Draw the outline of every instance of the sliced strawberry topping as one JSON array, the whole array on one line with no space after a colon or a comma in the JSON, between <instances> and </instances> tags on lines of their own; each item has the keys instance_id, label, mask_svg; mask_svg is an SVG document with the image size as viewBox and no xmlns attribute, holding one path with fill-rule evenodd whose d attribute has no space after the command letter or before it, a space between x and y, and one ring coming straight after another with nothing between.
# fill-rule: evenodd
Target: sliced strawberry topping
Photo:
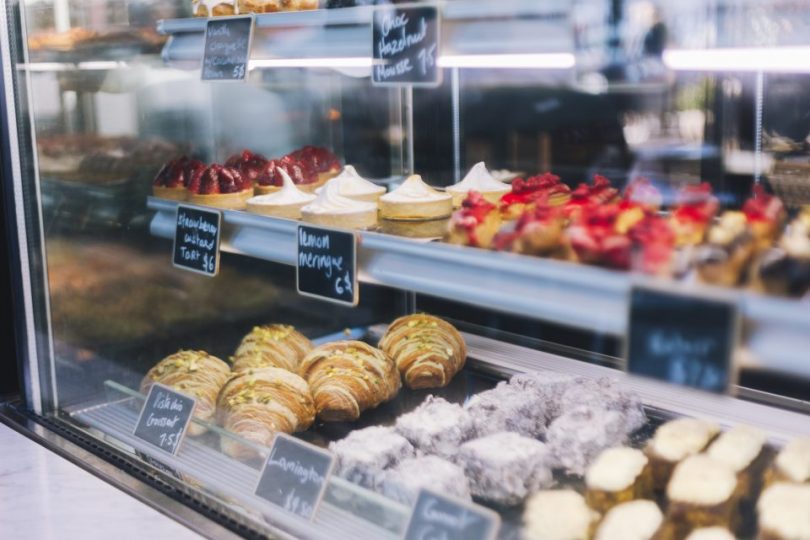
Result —
<instances>
[{"instance_id":1,"label":"sliced strawberry topping","mask_svg":"<svg viewBox=\"0 0 810 540\"><path fill-rule=\"evenodd\" d=\"M237 169L242 176L254 182L264 169L268 160L263 156L246 149L240 154L236 154L228 158L224 165L227 167Z\"/></svg>"},{"instance_id":2,"label":"sliced strawberry topping","mask_svg":"<svg viewBox=\"0 0 810 540\"><path fill-rule=\"evenodd\" d=\"M626 208L632 205L637 205L650 212L656 212L662 204L662 196L659 190L646 178L637 178L627 185L624 191L622 202Z\"/></svg>"},{"instance_id":3,"label":"sliced strawberry topping","mask_svg":"<svg viewBox=\"0 0 810 540\"><path fill-rule=\"evenodd\" d=\"M677 200L678 205L672 213L676 220L688 222L708 223L715 215L719 208L719 203L716 197L712 193L712 189L709 183L704 182L696 185L688 185L681 189L678 195Z\"/></svg>"},{"instance_id":4,"label":"sliced strawberry topping","mask_svg":"<svg viewBox=\"0 0 810 540\"><path fill-rule=\"evenodd\" d=\"M250 181L244 179L238 170L218 164L212 164L201 173L198 179L192 181L188 188L192 193L205 194L219 194L234 193L250 189L251 185Z\"/></svg>"},{"instance_id":5,"label":"sliced strawberry topping","mask_svg":"<svg viewBox=\"0 0 810 540\"><path fill-rule=\"evenodd\" d=\"M291 156L286 156L277 160L269 160L261 174L258 177L258 184L266 186L283 186L283 178L278 169L283 169L290 177L295 184L308 184L318 182L317 173L303 162Z\"/></svg>"},{"instance_id":6,"label":"sliced strawberry topping","mask_svg":"<svg viewBox=\"0 0 810 540\"><path fill-rule=\"evenodd\" d=\"M302 162L317 173L334 172L339 171L341 167L340 161L335 154L325 148L312 146L306 146L291 153L287 156Z\"/></svg>"},{"instance_id":7,"label":"sliced strawberry topping","mask_svg":"<svg viewBox=\"0 0 810 540\"><path fill-rule=\"evenodd\" d=\"M205 166L201 161L183 156L167 162L160 170L153 181L153 186L158 186L174 188L180 188L187 187L195 173L205 168Z\"/></svg>"}]
</instances>

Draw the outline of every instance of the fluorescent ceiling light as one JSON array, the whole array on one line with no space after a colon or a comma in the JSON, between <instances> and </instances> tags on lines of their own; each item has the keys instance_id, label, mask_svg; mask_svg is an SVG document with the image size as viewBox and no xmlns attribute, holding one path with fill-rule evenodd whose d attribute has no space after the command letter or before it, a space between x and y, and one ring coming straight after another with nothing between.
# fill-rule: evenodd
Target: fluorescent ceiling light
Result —
<instances>
[{"instance_id":1,"label":"fluorescent ceiling light","mask_svg":"<svg viewBox=\"0 0 810 540\"><path fill-rule=\"evenodd\" d=\"M810 47L762 47L758 48L738 48L687 50L665 50L663 57L664 63L673 70L686 71L718 71L755 72L760 71L769 72L810 73Z\"/></svg>"},{"instance_id":2,"label":"fluorescent ceiling light","mask_svg":"<svg viewBox=\"0 0 810 540\"><path fill-rule=\"evenodd\" d=\"M570 53L537 53L535 54L493 54L471 55L444 55L439 57L437 62L440 67L473 68L508 69L568 69L575 66L575 56Z\"/></svg>"}]
</instances>

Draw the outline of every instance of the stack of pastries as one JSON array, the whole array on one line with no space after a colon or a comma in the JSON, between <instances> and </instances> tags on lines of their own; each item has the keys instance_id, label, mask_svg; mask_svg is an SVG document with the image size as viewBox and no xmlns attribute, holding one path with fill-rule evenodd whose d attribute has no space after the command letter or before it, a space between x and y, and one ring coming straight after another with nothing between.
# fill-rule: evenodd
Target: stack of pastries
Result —
<instances>
[{"instance_id":1,"label":"stack of pastries","mask_svg":"<svg viewBox=\"0 0 810 540\"><path fill-rule=\"evenodd\" d=\"M301 11L318 9L319 4L318 0L192 0L192 11L194 16L201 17L234 16L232 15L255 13L271 13L283 11Z\"/></svg>"},{"instance_id":2,"label":"stack of pastries","mask_svg":"<svg viewBox=\"0 0 810 540\"><path fill-rule=\"evenodd\" d=\"M361 341L339 341L316 346L293 326L281 324L268 324L254 327L240 342L228 364L202 351L180 351L165 358L148 372L141 385L141 391L146 393L154 382L160 382L197 399L195 417L204 422L192 423L188 433L198 436L206 431L205 422L215 421L249 443L245 444L231 437L222 437L222 450L233 457L248 459L258 456L254 445L269 445L276 432L292 433L309 429L316 416L323 421L356 421L362 412L394 398L400 390L403 379L409 388L435 388L446 386L463 367L466 357L466 347L460 333L451 325L440 318L424 314L415 314L395 320L377 348Z\"/></svg>"}]
</instances>

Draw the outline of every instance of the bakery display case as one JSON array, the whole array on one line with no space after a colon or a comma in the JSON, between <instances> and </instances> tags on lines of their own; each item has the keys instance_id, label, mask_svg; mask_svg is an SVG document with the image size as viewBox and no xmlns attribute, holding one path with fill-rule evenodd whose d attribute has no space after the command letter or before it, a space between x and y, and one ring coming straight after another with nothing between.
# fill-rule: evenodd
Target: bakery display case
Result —
<instances>
[{"instance_id":1,"label":"bakery display case","mask_svg":"<svg viewBox=\"0 0 810 540\"><path fill-rule=\"evenodd\" d=\"M647 0L378 2L27 0L3 3L1 43L9 178L3 184L17 282L17 331L24 388L3 414L46 430L144 482L163 497L180 502L240 536L318 538L416 538L430 527L445 528L446 538L607 539L810 538L810 194L810 105L804 89L808 75L810 6L789 0L651 1ZM445 504L444 522L424 508ZM160 417L163 404L179 416Z\"/></svg>"}]
</instances>

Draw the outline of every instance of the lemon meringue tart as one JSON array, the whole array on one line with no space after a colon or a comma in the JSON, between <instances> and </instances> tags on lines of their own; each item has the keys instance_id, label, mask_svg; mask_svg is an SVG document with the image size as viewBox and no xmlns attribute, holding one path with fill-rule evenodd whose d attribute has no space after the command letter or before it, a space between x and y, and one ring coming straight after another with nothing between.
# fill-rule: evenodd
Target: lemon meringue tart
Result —
<instances>
[{"instance_id":1,"label":"lemon meringue tart","mask_svg":"<svg viewBox=\"0 0 810 540\"><path fill-rule=\"evenodd\" d=\"M352 200L339 194L339 183L328 182L320 191L315 200L302 208L301 212L303 221L323 226L339 228L356 229L364 229L374 227L377 222L377 204L373 202Z\"/></svg>"},{"instance_id":2,"label":"lemon meringue tart","mask_svg":"<svg viewBox=\"0 0 810 540\"><path fill-rule=\"evenodd\" d=\"M331 183L338 183L338 195L358 201L377 202L380 197L386 192L386 188L373 183L359 175L353 166L347 165L340 174L328 181ZM314 191L318 193L325 188L320 187Z\"/></svg>"},{"instance_id":3,"label":"lemon meringue tart","mask_svg":"<svg viewBox=\"0 0 810 540\"><path fill-rule=\"evenodd\" d=\"M425 220L437 219L447 217L452 213L452 196L448 193L439 192L425 183L419 175L411 175L397 189L380 197L379 201L380 211L380 217L384 219Z\"/></svg>"},{"instance_id":4,"label":"lemon meringue tart","mask_svg":"<svg viewBox=\"0 0 810 540\"><path fill-rule=\"evenodd\" d=\"M306 193L298 189L286 171L278 169L283 180L283 184L280 190L273 193L253 197L247 201L247 210L254 213L281 218L294 219L301 219L301 208L315 200L316 196L310 193Z\"/></svg>"},{"instance_id":5,"label":"lemon meringue tart","mask_svg":"<svg viewBox=\"0 0 810 540\"><path fill-rule=\"evenodd\" d=\"M486 200L492 203L498 203L501 197L512 190L509 185L499 181L490 173L483 162L479 162L471 168L467 175L459 182L447 188L446 191L452 195L454 207L460 207L462 202L470 191L475 191L481 193Z\"/></svg>"}]
</instances>

